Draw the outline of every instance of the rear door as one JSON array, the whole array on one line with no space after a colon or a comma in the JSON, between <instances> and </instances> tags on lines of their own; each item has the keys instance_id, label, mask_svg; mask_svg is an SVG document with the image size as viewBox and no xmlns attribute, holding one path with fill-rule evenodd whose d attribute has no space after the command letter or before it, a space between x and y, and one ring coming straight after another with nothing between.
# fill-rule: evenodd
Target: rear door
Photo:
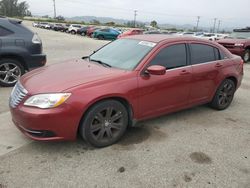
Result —
<instances>
[{"instance_id":1,"label":"rear door","mask_svg":"<svg viewBox=\"0 0 250 188\"><path fill-rule=\"evenodd\" d=\"M166 67L166 74L161 76L155 75L151 75L145 76L142 74L139 78L138 82L139 86L139 93L140 93L138 101L139 101L140 114L142 114L141 118L145 118L152 117L182 108L188 104L189 93L191 85L192 72L192 68L188 64L188 56L187 51L186 44L182 43L177 43L173 44L164 45L151 60L149 60L147 67L153 65L161 65Z\"/></svg>"},{"instance_id":2,"label":"rear door","mask_svg":"<svg viewBox=\"0 0 250 188\"><path fill-rule=\"evenodd\" d=\"M192 78L192 83L190 95L190 103L193 104L198 104L202 103L209 102L210 99L218 83L217 83L221 72L224 65L222 60L221 62L220 59L219 51L216 47L201 43L191 43L190 42L189 47L191 54L191 62L193 75Z\"/></svg>"}]
</instances>

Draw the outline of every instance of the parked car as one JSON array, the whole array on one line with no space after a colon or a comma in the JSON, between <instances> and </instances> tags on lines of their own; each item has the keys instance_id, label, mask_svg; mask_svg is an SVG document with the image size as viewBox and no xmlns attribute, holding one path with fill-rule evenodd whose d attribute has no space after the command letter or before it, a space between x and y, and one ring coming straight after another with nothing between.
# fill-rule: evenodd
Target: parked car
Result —
<instances>
[{"instance_id":1,"label":"parked car","mask_svg":"<svg viewBox=\"0 0 250 188\"><path fill-rule=\"evenodd\" d=\"M41 22L39 25L40 28L46 29L50 29L51 28L51 24L50 24L46 22Z\"/></svg>"},{"instance_id":2,"label":"parked car","mask_svg":"<svg viewBox=\"0 0 250 188\"><path fill-rule=\"evenodd\" d=\"M113 40L117 39L118 35L122 34L118 31L114 29L110 28L104 28L106 29L102 29L94 31L93 35L91 36L94 38L96 38L100 40Z\"/></svg>"},{"instance_id":3,"label":"parked car","mask_svg":"<svg viewBox=\"0 0 250 188\"><path fill-rule=\"evenodd\" d=\"M80 29L82 26L81 25L73 24L69 26L68 31L68 32L72 34L76 34L78 29Z\"/></svg>"},{"instance_id":4,"label":"parked car","mask_svg":"<svg viewBox=\"0 0 250 188\"><path fill-rule=\"evenodd\" d=\"M32 25L34 27L38 27L40 23L38 22L33 22Z\"/></svg>"},{"instance_id":5,"label":"parked car","mask_svg":"<svg viewBox=\"0 0 250 188\"><path fill-rule=\"evenodd\" d=\"M65 31L65 26L61 24L54 24L51 28L52 30L57 31Z\"/></svg>"},{"instance_id":6,"label":"parked car","mask_svg":"<svg viewBox=\"0 0 250 188\"><path fill-rule=\"evenodd\" d=\"M157 30L153 30L149 31L145 31L144 34L161 34L161 32Z\"/></svg>"},{"instance_id":7,"label":"parked car","mask_svg":"<svg viewBox=\"0 0 250 188\"><path fill-rule=\"evenodd\" d=\"M119 35L118 38L121 38L127 36L136 35L143 34L143 30L141 29L131 29L129 30L124 32Z\"/></svg>"},{"instance_id":8,"label":"parked car","mask_svg":"<svg viewBox=\"0 0 250 188\"><path fill-rule=\"evenodd\" d=\"M203 39L212 41L216 41L217 39L217 35L213 33L205 33L202 35L198 37L201 37Z\"/></svg>"},{"instance_id":9,"label":"parked car","mask_svg":"<svg viewBox=\"0 0 250 188\"><path fill-rule=\"evenodd\" d=\"M77 30L77 34L84 36L88 35L87 34L87 30L90 28L92 27L90 26L85 26L87 27L83 27Z\"/></svg>"},{"instance_id":10,"label":"parked car","mask_svg":"<svg viewBox=\"0 0 250 188\"><path fill-rule=\"evenodd\" d=\"M241 56L245 63L250 61L250 28L248 29L233 30L235 31L229 35L226 39L222 39L217 42L222 45L228 49L231 53Z\"/></svg>"},{"instance_id":11,"label":"parked car","mask_svg":"<svg viewBox=\"0 0 250 188\"><path fill-rule=\"evenodd\" d=\"M46 56L42 52L42 43L38 35L34 33L21 24L22 21L16 20L0 17L0 86L14 86L19 78L27 71L31 70L38 67L44 66L46 62Z\"/></svg>"},{"instance_id":12,"label":"parked car","mask_svg":"<svg viewBox=\"0 0 250 188\"><path fill-rule=\"evenodd\" d=\"M229 107L233 99L235 91L240 87L243 75L243 62L240 57L234 55L217 43L194 38L166 36L167 35L134 35L111 42L91 55L80 60L75 60L50 66L28 73L22 77L13 90L10 99L10 110L14 124L27 136L35 140L45 141L66 140L76 140L78 133L89 143L97 147L104 147L115 143L123 136L128 126L134 126L136 122L199 105L208 103L217 110L223 110Z\"/></svg>"},{"instance_id":13,"label":"parked car","mask_svg":"<svg viewBox=\"0 0 250 188\"><path fill-rule=\"evenodd\" d=\"M195 33L193 32L181 32L179 33L178 34L178 35L183 36L191 36L189 37L195 36Z\"/></svg>"},{"instance_id":14,"label":"parked car","mask_svg":"<svg viewBox=\"0 0 250 188\"><path fill-rule=\"evenodd\" d=\"M96 27L91 27L87 29L87 35L88 37L92 37L92 36L94 32L95 31L100 29L102 28Z\"/></svg>"},{"instance_id":15,"label":"parked car","mask_svg":"<svg viewBox=\"0 0 250 188\"><path fill-rule=\"evenodd\" d=\"M69 30L70 24L65 24L65 27L64 32L69 33Z\"/></svg>"}]
</instances>

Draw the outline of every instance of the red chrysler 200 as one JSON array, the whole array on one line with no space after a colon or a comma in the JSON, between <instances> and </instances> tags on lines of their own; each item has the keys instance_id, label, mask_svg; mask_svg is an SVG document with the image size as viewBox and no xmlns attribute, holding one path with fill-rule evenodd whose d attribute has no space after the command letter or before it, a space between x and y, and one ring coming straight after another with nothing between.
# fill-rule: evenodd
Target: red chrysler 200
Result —
<instances>
[{"instance_id":1,"label":"red chrysler 200","mask_svg":"<svg viewBox=\"0 0 250 188\"><path fill-rule=\"evenodd\" d=\"M26 74L22 77L13 89L10 99L10 109L14 124L26 135L35 140L75 140L78 133L89 143L97 147L102 147L110 145L118 141L124 134L128 126L133 126L136 122L199 105L209 103L211 107L220 110L226 109L232 101L236 90L240 86L243 75L243 62L241 58L232 54L224 47L216 43L199 39L182 37L174 37L163 35L135 35L114 41L100 49L91 55L80 60L76 60L44 67Z\"/></svg>"}]
</instances>

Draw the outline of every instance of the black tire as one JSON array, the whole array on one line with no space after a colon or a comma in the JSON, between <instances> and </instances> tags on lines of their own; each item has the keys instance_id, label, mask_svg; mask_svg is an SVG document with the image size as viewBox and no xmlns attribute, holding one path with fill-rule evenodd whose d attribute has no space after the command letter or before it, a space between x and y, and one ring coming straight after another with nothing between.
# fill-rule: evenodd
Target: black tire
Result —
<instances>
[{"instance_id":1,"label":"black tire","mask_svg":"<svg viewBox=\"0 0 250 188\"><path fill-rule=\"evenodd\" d=\"M113 100L100 101L102 102L97 103L90 108L84 116L83 120L81 123L79 131L84 140L91 144L92 146L99 147L105 147L113 144L117 142L124 134L127 128L128 124L128 113L126 109L123 104L122 105L119 101Z\"/></svg>"},{"instance_id":2,"label":"black tire","mask_svg":"<svg viewBox=\"0 0 250 188\"><path fill-rule=\"evenodd\" d=\"M105 38L103 35L99 35L98 34L97 39L102 40L106 39Z\"/></svg>"},{"instance_id":3,"label":"black tire","mask_svg":"<svg viewBox=\"0 0 250 188\"><path fill-rule=\"evenodd\" d=\"M10 87L14 86L20 77L20 76L24 74L25 72L24 68L20 62L14 59L11 59L7 58L5 59L1 59L0 62L0 86L6 87Z\"/></svg>"},{"instance_id":4,"label":"black tire","mask_svg":"<svg viewBox=\"0 0 250 188\"><path fill-rule=\"evenodd\" d=\"M223 110L229 107L233 99L235 91L236 91L236 87L234 81L230 80L231 79L227 79L223 81L217 90L213 99L211 103L210 104L211 107L218 110Z\"/></svg>"},{"instance_id":5,"label":"black tire","mask_svg":"<svg viewBox=\"0 0 250 188\"><path fill-rule=\"evenodd\" d=\"M250 61L250 50L248 49L246 50L245 51L243 57L244 62L246 63Z\"/></svg>"},{"instance_id":6,"label":"black tire","mask_svg":"<svg viewBox=\"0 0 250 188\"><path fill-rule=\"evenodd\" d=\"M73 29L70 33L74 35L76 34L76 33Z\"/></svg>"}]
</instances>

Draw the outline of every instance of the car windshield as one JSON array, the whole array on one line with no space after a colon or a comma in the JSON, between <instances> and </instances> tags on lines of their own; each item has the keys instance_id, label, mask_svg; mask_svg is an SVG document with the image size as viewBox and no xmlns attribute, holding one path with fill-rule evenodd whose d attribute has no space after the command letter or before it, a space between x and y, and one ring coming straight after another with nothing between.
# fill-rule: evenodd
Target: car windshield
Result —
<instances>
[{"instance_id":1,"label":"car windshield","mask_svg":"<svg viewBox=\"0 0 250 188\"><path fill-rule=\"evenodd\" d=\"M109 66L121 69L129 70L133 70L140 62L152 49L156 44L151 42L143 41L128 39L119 39L105 46L89 57L90 61L97 61L102 62L109 65Z\"/></svg>"},{"instance_id":2,"label":"car windshield","mask_svg":"<svg viewBox=\"0 0 250 188\"><path fill-rule=\"evenodd\" d=\"M250 39L250 32L234 32L230 34L227 38L242 39Z\"/></svg>"}]
</instances>

